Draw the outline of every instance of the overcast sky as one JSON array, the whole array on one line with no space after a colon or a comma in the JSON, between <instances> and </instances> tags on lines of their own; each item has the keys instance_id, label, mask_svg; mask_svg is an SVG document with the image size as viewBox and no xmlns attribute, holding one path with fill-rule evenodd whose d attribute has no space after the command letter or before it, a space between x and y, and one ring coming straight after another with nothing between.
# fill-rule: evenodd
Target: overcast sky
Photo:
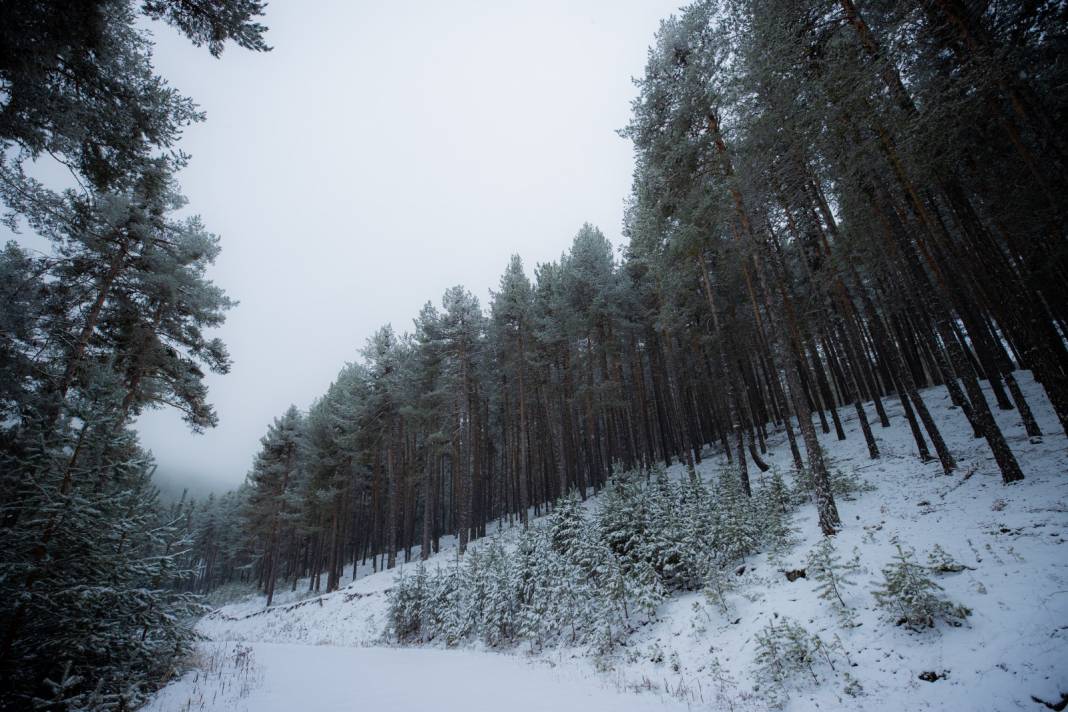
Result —
<instances>
[{"instance_id":1,"label":"overcast sky","mask_svg":"<svg viewBox=\"0 0 1068 712\"><path fill-rule=\"evenodd\" d=\"M137 421L143 443L155 453L163 488L223 491L241 483L270 421L292 403L306 409L381 324L392 323L397 332L412 331L412 319L427 299L438 303L446 287L463 283L485 303L512 253L521 254L527 267L560 257L583 222L596 223L617 246L633 163L631 145L614 132L626 124L631 100L658 22L677 8L678 0L580 0L355 2L351 0L300 2L274 0L268 8L270 54L254 54L229 46L219 61L163 26L154 26L158 71L208 113L208 121L188 130L180 146L194 158L179 178L192 207L222 239L222 252L211 277L239 302L220 331L235 361L231 374L208 379L221 424L207 435L192 435L174 412L152 411Z\"/></svg>"}]
</instances>

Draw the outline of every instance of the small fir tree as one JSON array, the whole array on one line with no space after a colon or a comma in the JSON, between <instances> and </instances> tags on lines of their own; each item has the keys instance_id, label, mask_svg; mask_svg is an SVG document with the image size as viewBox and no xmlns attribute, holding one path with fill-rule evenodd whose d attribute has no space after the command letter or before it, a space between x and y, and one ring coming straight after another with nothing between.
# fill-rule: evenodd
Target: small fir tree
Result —
<instances>
[{"instance_id":1,"label":"small fir tree","mask_svg":"<svg viewBox=\"0 0 1068 712\"><path fill-rule=\"evenodd\" d=\"M833 606L844 624L851 626L854 622L854 615L851 608L846 604L843 595L847 587L855 585L853 578L860 570L859 556L855 553L852 559L844 560L837 552L831 537L824 537L809 554L807 560L807 576L815 581L817 594Z\"/></svg>"},{"instance_id":2,"label":"small fir tree","mask_svg":"<svg viewBox=\"0 0 1068 712\"><path fill-rule=\"evenodd\" d=\"M877 584L873 594L877 602L897 625L903 625L915 631L934 627L938 619L958 627L971 612L969 608L950 602L940 595L942 588L929 577L927 568L915 562L913 550L903 548L900 543L896 543L897 552L892 562L883 568L883 581Z\"/></svg>"}]
</instances>

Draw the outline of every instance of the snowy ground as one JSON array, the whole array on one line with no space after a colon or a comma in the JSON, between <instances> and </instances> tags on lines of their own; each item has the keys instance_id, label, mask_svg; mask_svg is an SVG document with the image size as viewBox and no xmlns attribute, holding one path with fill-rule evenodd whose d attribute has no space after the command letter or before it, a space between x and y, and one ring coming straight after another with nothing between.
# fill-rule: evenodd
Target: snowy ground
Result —
<instances>
[{"instance_id":1,"label":"snowy ground","mask_svg":"<svg viewBox=\"0 0 1068 712\"><path fill-rule=\"evenodd\" d=\"M395 648L382 640L387 591L396 572L365 575L335 594L310 598L295 593L265 612L262 597L223 607L202 620L198 629L215 642L204 644L198 668L162 691L149 710L291 710L295 704L314 710L353 709L524 710L767 709L767 702L753 691L755 635L769 620L790 617L837 648L838 666L815 683L802 680L789 688L788 710L835 709L1044 710L1031 696L1058 703L1068 685L1068 444L1043 394L1024 373L1019 377L1046 437L1029 441L1014 411L995 412L1024 470L1026 481L1005 487L984 441L976 440L942 388L924 394L960 467L953 476L943 476L937 462L920 463L896 401L885 401L895 427L881 430L869 408L883 457L870 461L851 407L840 411L850 438L839 443L832 432L821 439L837 468L854 469L877 489L837 503L845 526L835 544L846 557L856 548L866 569L845 597L860 626L845 628L806 577L789 582L783 572L804 567L806 555L820 538L813 506L803 507L794 520L799 543L777 561L761 554L749 558L723 613L698 592L669 598L660 609L658 622L635 631L622 649L610 658L592 659L584 649L557 649L541 653ZM893 539L915 549L921 563L936 543L968 569L936 577L947 597L973 610L965 626L912 633L885 620L870 592L894 552ZM774 437L768 459L787 471L791 457L782 436ZM846 671L861 684L860 697L845 695ZM443 546L438 562L456 556L451 546ZM720 463L710 456L703 469L709 476ZM932 683L919 677L934 672Z\"/></svg>"},{"instance_id":2,"label":"snowy ground","mask_svg":"<svg viewBox=\"0 0 1068 712\"><path fill-rule=\"evenodd\" d=\"M657 712L687 709L683 704L650 696L638 697L621 692L602 681L584 678L574 670L558 670L546 665L532 665L517 657L465 650L385 648L361 648L285 643L257 643L225 647L228 663L214 678L195 675L165 689L148 710L225 710L229 712L261 712L306 709L318 712L339 712L360 709L396 712L418 711L453 712L506 709L512 712L552 712L563 710ZM243 662L233 663L239 654L248 658L251 673L242 675Z\"/></svg>"}]
</instances>

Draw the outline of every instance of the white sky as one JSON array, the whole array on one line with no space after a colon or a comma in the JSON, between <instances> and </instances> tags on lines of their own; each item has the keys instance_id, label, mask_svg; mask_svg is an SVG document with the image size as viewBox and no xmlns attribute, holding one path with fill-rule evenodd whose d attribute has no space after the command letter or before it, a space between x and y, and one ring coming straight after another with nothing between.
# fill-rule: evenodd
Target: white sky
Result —
<instances>
[{"instance_id":1,"label":"white sky","mask_svg":"<svg viewBox=\"0 0 1068 712\"><path fill-rule=\"evenodd\" d=\"M392 2L274 0L266 16L272 53L254 54L229 46L220 61L158 24L156 64L160 73L207 111L208 121L188 130L180 146L194 158L179 178L192 207L223 240L213 279L241 302L220 331L234 358L232 373L208 381L222 423L207 435L192 435L174 412L152 411L138 421L143 443L154 451L165 488L226 490L242 482L268 423L291 403L306 409L377 327L387 322L406 332L422 304L463 283L485 303L512 253L521 254L530 274L536 263L557 259L585 220L598 225L616 245L633 166L631 145L614 132L627 123L630 101L659 21L677 8L680 0L455 0Z\"/></svg>"}]
</instances>

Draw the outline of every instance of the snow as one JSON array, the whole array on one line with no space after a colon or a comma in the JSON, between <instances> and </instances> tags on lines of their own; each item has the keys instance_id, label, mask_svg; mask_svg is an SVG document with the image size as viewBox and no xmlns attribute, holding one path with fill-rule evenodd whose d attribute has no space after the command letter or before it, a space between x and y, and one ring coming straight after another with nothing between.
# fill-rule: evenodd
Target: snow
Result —
<instances>
[{"instance_id":1,"label":"snow","mask_svg":"<svg viewBox=\"0 0 1068 712\"><path fill-rule=\"evenodd\" d=\"M250 686L239 673L220 677L200 686L190 676L164 690L146 709L150 711L199 710L226 712L290 712L299 708L327 712L360 709L400 712L412 711L461 712L506 708L512 712L553 712L570 709L612 712L661 712L686 709L684 704L651 696L633 696L608 687L604 681L582 677L573 670L557 670L546 664L533 666L516 657L468 650L393 648L360 648L282 643L256 643L247 647L253 668ZM233 657L234 648L225 651Z\"/></svg>"},{"instance_id":2,"label":"snow","mask_svg":"<svg viewBox=\"0 0 1068 712\"><path fill-rule=\"evenodd\" d=\"M790 687L786 710L844 709L1041 710L1031 696L1057 702L1068 686L1068 448L1061 428L1040 388L1023 372L1017 375L1046 436L1029 440L1015 411L994 411L1027 479L1005 487L985 441L977 440L942 388L926 390L924 397L960 467L952 476L942 475L938 462L920 463L896 399L884 401L895 427L882 429L868 406L883 458L870 461L851 406L840 411L849 438L839 443L832 432L820 438L835 467L854 470L876 489L837 502L845 526L834 545L845 558L857 548L864 570L844 595L860 626L844 628L829 604L815 595L815 582L803 577L789 583L783 571L801 568L820 536L814 506L806 504L794 518L798 543L779 560L751 555L731 594L726 616L697 592L671 597L658 610L658 621L634 631L623 648L608 658L592 658L585 649L483 651L392 647L382 639L387 599L396 571L365 575L336 593L311 598L294 595L265 612L262 597L214 610L197 627L207 637L201 667L164 689L149 710L291 709L294 704L313 709L483 709L766 709L767 701L754 691L755 635L775 616L790 617L827 642L838 641L843 660L817 684L800 679ZM921 564L936 543L968 569L934 577L948 598L973 610L965 625L914 633L887 620L870 593L895 551L894 540L914 549ZM782 432L770 440L768 461L787 471L792 460ZM845 671L863 687L858 698L845 694ZM709 478L721 462L710 453L701 472ZM456 552L448 543L432 561L447 562ZM251 651L251 666L239 655L243 645ZM932 683L918 677L925 672L937 673ZM507 529L500 535L508 542L515 532Z\"/></svg>"}]
</instances>

